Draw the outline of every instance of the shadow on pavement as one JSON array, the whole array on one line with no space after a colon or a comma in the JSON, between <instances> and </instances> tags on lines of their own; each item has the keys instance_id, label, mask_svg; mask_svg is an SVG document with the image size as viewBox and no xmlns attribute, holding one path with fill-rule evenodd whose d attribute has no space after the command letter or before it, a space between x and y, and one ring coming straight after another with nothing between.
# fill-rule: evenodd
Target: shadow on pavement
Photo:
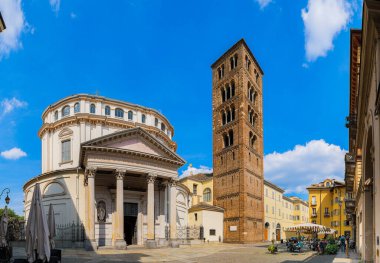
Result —
<instances>
[{"instance_id":1,"label":"shadow on pavement","mask_svg":"<svg viewBox=\"0 0 380 263\"><path fill-rule=\"evenodd\" d=\"M319 255L315 254L301 261L291 260L287 260L280 262L283 263L292 263L297 262L314 263L331 263L334 261L335 255Z\"/></svg>"}]
</instances>

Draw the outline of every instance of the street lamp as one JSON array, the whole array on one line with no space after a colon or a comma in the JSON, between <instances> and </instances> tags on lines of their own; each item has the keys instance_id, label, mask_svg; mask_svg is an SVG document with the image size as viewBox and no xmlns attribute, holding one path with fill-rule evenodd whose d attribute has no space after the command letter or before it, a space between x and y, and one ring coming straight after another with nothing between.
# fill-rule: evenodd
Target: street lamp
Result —
<instances>
[{"instance_id":1,"label":"street lamp","mask_svg":"<svg viewBox=\"0 0 380 263\"><path fill-rule=\"evenodd\" d=\"M341 223L342 219L341 221L342 213L341 209L342 205L342 201L340 197L339 196L338 203L338 204L340 208L339 214L340 216L339 227L340 225L340 237L342 234L342 228Z\"/></svg>"},{"instance_id":2,"label":"street lamp","mask_svg":"<svg viewBox=\"0 0 380 263\"><path fill-rule=\"evenodd\" d=\"M4 188L6 189L3 189L0 195L0 200L1 198L1 197L4 193L5 191L7 195L5 199L6 204L8 205L10 201L10 199L8 194L10 193L10 189L8 188Z\"/></svg>"}]
</instances>

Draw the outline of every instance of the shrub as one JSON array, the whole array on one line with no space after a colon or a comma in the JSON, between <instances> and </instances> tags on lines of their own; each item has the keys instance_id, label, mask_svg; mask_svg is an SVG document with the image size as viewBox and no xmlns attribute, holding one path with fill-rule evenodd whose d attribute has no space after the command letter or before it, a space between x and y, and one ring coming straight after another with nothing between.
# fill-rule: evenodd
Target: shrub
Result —
<instances>
[{"instance_id":1,"label":"shrub","mask_svg":"<svg viewBox=\"0 0 380 263\"><path fill-rule=\"evenodd\" d=\"M325 249L325 253L328 254L337 254L338 248L339 247L335 244L328 244Z\"/></svg>"},{"instance_id":2,"label":"shrub","mask_svg":"<svg viewBox=\"0 0 380 263\"><path fill-rule=\"evenodd\" d=\"M268 246L268 251L273 254L274 254L276 249L274 245L273 244Z\"/></svg>"},{"instance_id":3,"label":"shrub","mask_svg":"<svg viewBox=\"0 0 380 263\"><path fill-rule=\"evenodd\" d=\"M328 243L331 244L336 244L336 242L334 238L335 237L330 236L328 239Z\"/></svg>"}]
</instances>

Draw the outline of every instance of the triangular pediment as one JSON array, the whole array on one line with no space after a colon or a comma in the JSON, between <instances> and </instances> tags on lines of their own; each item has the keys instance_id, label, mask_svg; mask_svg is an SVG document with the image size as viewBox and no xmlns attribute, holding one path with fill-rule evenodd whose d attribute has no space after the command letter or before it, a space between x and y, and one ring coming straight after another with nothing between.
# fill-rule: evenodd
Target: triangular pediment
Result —
<instances>
[{"instance_id":1,"label":"triangular pediment","mask_svg":"<svg viewBox=\"0 0 380 263\"><path fill-rule=\"evenodd\" d=\"M150 156L155 156L171 160L178 163L182 165L185 161L158 139L153 136L146 131L141 128L132 128L107 135L88 141L82 144L81 152L83 153L87 149L91 149L95 150L98 149L114 151L144 154Z\"/></svg>"}]
</instances>

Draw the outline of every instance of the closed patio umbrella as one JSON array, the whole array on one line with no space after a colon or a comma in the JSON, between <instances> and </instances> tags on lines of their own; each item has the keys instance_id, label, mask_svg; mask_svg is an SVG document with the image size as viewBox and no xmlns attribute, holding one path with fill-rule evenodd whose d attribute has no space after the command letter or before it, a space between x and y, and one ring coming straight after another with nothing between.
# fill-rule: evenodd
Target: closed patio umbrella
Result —
<instances>
[{"instance_id":1,"label":"closed patio umbrella","mask_svg":"<svg viewBox=\"0 0 380 263\"><path fill-rule=\"evenodd\" d=\"M54 249L55 247L54 238L56 235L56 229L54 211L53 206L51 203L49 206L48 220L49 236L50 241L51 249Z\"/></svg>"},{"instance_id":2,"label":"closed patio umbrella","mask_svg":"<svg viewBox=\"0 0 380 263\"><path fill-rule=\"evenodd\" d=\"M3 209L3 214L0 220L0 247L4 247L7 246L6 237L8 225L8 212L7 207L6 205L4 211Z\"/></svg>"},{"instance_id":3,"label":"closed patio umbrella","mask_svg":"<svg viewBox=\"0 0 380 263\"><path fill-rule=\"evenodd\" d=\"M46 215L43 207L39 184L37 183L35 187L32 199L25 233L26 237L26 251L29 263L36 260L36 252L38 256L38 259L50 261L50 253L51 253L49 241L49 232Z\"/></svg>"}]
</instances>

